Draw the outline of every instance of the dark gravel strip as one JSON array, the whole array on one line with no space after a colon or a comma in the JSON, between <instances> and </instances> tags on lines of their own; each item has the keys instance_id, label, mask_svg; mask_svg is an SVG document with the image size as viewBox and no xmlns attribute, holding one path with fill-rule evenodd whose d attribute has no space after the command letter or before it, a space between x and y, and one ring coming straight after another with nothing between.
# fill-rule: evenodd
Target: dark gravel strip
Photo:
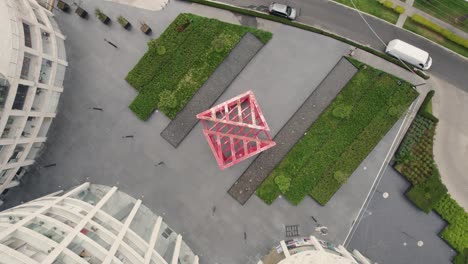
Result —
<instances>
[{"instance_id":1,"label":"dark gravel strip","mask_svg":"<svg viewBox=\"0 0 468 264\"><path fill-rule=\"evenodd\" d=\"M357 73L357 69L343 57L319 85L275 136L274 140L278 145L260 154L231 187L228 192L231 196L241 204L244 204L254 193L261 184L299 140L323 111L332 101L353 76Z\"/></svg>"},{"instance_id":2,"label":"dark gravel strip","mask_svg":"<svg viewBox=\"0 0 468 264\"><path fill-rule=\"evenodd\" d=\"M230 53L218 67L187 104L177 115L161 133L161 136L173 146L177 148L178 146L191 131L198 121L196 115L201 112L210 108L224 92L250 61L264 45L259 39L250 33L246 33L243 37Z\"/></svg>"}]
</instances>

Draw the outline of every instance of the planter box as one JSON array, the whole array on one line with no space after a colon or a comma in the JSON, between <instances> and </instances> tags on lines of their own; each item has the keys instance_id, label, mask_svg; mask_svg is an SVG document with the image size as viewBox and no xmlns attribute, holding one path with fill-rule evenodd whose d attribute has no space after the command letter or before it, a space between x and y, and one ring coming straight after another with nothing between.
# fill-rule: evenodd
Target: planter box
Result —
<instances>
[{"instance_id":1,"label":"planter box","mask_svg":"<svg viewBox=\"0 0 468 264\"><path fill-rule=\"evenodd\" d=\"M122 17L119 17L117 20L120 25L125 29L129 30L131 27L131 23L129 21Z\"/></svg>"},{"instance_id":2,"label":"planter box","mask_svg":"<svg viewBox=\"0 0 468 264\"><path fill-rule=\"evenodd\" d=\"M150 34L152 30L151 29L145 22L144 24L142 24L140 28L142 32L148 35L149 34Z\"/></svg>"},{"instance_id":3,"label":"planter box","mask_svg":"<svg viewBox=\"0 0 468 264\"><path fill-rule=\"evenodd\" d=\"M123 27L128 30L131 28L131 23L127 21L125 25L122 24Z\"/></svg>"},{"instance_id":4,"label":"planter box","mask_svg":"<svg viewBox=\"0 0 468 264\"><path fill-rule=\"evenodd\" d=\"M70 10L70 6L66 3L60 0L57 3L57 8L65 12L68 12Z\"/></svg>"},{"instance_id":5,"label":"planter box","mask_svg":"<svg viewBox=\"0 0 468 264\"><path fill-rule=\"evenodd\" d=\"M99 17L99 20L101 20L101 22L107 25L110 21L110 19L107 15L103 15Z\"/></svg>"},{"instance_id":6,"label":"planter box","mask_svg":"<svg viewBox=\"0 0 468 264\"><path fill-rule=\"evenodd\" d=\"M79 17L84 18L86 19L88 16L88 12L83 9L80 7L78 7L75 12Z\"/></svg>"}]
</instances>

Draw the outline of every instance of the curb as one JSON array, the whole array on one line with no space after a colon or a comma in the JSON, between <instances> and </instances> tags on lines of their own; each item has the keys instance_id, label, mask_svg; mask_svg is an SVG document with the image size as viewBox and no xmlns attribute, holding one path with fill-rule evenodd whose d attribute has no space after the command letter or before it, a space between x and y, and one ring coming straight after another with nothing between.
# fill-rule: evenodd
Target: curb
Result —
<instances>
[{"instance_id":1,"label":"curb","mask_svg":"<svg viewBox=\"0 0 468 264\"><path fill-rule=\"evenodd\" d=\"M229 11L245 15L267 20L274 22L280 23L287 26L290 26L307 31L323 35L332 38L370 53L398 66L408 70L406 66L396 59L388 55L369 46L342 36L332 32L311 25L296 21L292 21L279 17L273 16L265 12L261 12L256 10L240 7L225 3L212 0L185 0L188 2L204 5ZM427 80L430 77L423 73L418 75L419 71L416 71L417 75Z\"/></svg>"}]
</instances>

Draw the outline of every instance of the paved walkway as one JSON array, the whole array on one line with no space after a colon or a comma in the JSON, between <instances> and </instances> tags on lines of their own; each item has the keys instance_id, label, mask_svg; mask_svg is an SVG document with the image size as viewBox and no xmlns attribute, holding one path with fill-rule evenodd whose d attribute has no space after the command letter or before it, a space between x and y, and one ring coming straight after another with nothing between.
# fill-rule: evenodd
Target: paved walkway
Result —
<instances>
[{"instance_id":1,"label":"paved walkway","mask_svg":"<svg viewBox=\"0 0 468 264\"><path fill-rule=\"evenodd\" d=\"M399 16L396 26L402 28L407 18L411 15L409 10L412 8L414 1L415 0L407 0L406 2L398 1L397 1L393 3L397 6L402 6L405 8L405 12Z\"/></svg>"},{"instance_id":2,"label":"paved walkway","mask_svg":"<svg viewBox=\"0 0 468 264\"><path fill-rule=\"evenodd\" d=\"M107 0L105 1L113 2L126 5L144 9L155 11L163 9L165 6L169 1L170 0Z\"/></svg>"},{"instance_id":3,"label":"paved walkway","mask_svg":"<svg viewBox=\"0 0 468 264\"><path fill-rule=\"evenodd\" d=\"M342 58L330 72L327 76L305 101L278 133L274 138L276 146L260 154L229 190L228 193L241 204L244 204L254 193L261 184L294 146L298 142L324 110L354 75L358 69L350 63L347 59Z\"/></svg>"},{"instance_id":4,"label":"paved walkway","mask_svg":"<svg viewBox=\"0 0 468 264\"><path fill-rule=\"evenodd\" d=\"M196 115L201 112L209 109L224 92L264 45L260 40L250 33L244 34L244 36L220 65L216 69L202 86L190 100L184 108L177 115L161 133L161 136L169 142L173 146L177 148L184 139L198 122Z\"/></svg>"},{"instance_id":5,"label":"paved walkway","mask_svg":"<svg viewBox=\"0 0 468 264\"><path fill-rule=\"evenodd\" d=\"M410 263L427 264L449 264L456 253L446 242L437 235L445 228L446 224L433 210L428 215L416 207L406 198L404 194L411 184L402 176L397 173L392 167L388 166L372 198L369 206L365 211L356 231L349 244L349 248L357 249L376 263L406 264ZM418 241L424 242L422 248L417 245ZM382 196L386 191L389 195L387 199Z\"/></svg>"}]
</instances>

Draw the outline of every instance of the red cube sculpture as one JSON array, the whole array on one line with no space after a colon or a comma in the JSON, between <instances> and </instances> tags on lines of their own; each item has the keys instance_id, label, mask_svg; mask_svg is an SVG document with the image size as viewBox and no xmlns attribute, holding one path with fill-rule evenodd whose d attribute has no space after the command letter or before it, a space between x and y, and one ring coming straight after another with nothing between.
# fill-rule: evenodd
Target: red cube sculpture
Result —
<instances>
[{"instance_id":1,"label":"red cube sculpture","mask_svg":"<svg viewBox=\"0 0 468 264\"><path fill-rule=\"evenodd\" d=\"M225 169L276 145L272 140L268 132L269 128L267 123L258 104L252 91L248 91L197 115L197 118L200 119L204 127L203 132L221 170Z\"/></svg>"}]
</instances>

